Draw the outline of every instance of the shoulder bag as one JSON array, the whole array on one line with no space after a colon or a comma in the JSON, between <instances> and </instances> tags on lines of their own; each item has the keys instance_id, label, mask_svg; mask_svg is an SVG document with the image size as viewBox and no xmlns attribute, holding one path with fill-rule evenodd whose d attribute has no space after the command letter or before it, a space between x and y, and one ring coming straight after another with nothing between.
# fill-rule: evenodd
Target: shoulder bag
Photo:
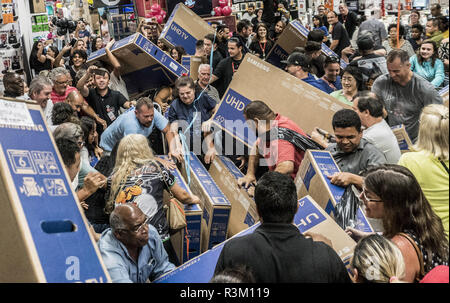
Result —
<instances>
[{"instance_id":1,"label":"shoulder bag","mask_svg":"<svg viewBox=\"0 0 450 303\"><path fill-rule=\"evenodd\" d=\"M414 248L416 252L417 256L419 260L420 266L420 272L416 274L415 281L415 282L419 282L425 275L424 264L423 255L421 251L415 242L408 234L402 232L397 234L407 239Z\"/></svg>"}]
</instances>

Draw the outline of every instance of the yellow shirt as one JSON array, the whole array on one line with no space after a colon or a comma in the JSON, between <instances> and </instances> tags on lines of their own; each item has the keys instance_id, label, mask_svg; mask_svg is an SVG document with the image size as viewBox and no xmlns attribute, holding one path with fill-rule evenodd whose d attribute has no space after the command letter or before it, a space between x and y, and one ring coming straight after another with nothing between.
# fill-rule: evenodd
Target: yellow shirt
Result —
<instances>
[{"instance_id":1,"label":"yellow shirt","mask_svg":"<svg viewBox=\"0 0 450 303\"><path fill-rule=\"evenodd\" d=\"M415 176L432 208L441 219L448 238L449 232L449 175L439 160L423 151L418 152L409 152L402 155L398 163L399 164L409 169ZM449 160L443 162L449 167Z\"/></svg>"}]
</instances>

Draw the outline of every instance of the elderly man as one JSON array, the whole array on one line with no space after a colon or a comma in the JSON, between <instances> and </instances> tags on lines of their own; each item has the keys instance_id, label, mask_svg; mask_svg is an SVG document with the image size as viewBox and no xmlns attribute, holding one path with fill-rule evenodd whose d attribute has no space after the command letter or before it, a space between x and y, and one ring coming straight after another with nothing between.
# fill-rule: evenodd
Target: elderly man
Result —
<instances>
[{"instance_id":1,"label":"elderly man","mask_svg":"<svg viewBox=\"0 0 450 303\"><path fill-rule=\"evenodd\" d=\"M217 89L210 85L209 83L211 74L210 72L211 70L210 65L206 64L202 64L199 66L198 73L198 79L195 83L196 94L197 93L199 93L204 90L204 93L206 93L218 103L220 103L219 93L218 93Z\"/></svg>"},{"instance_id":2,"label":"elderly man","mask_svg":"<svg viewBox=\"0 0 450 303\"><path fill-rule=\"evenodd\" d=\"M131 203L127 203L116 207L112 212L110 216L110 228L103 232L98 245L105 265L113 282L118 283L144 283L148 281L152 281L164 274L175 268L175 267L169 260L158 232L153 226L148 224L149 218L135 205Z\"/></svg>"},{"instance_id":3,"label":"elderly man","mask_svg":"<svg viewBox=\"0 0 450 303\"><path fill-rule=\"evenodd\" d=\"M31 81L29 89L29 97L33 100L37 102L41 107L46 121L52 130L55 130L51 128L52 123L52 114L53 104L50 99L53 84L49 79L43 76L37 76Z\"/></svg>"},{"instance_id":4,"label":"elderly man","mask_svg":"<svg viewBox=\"0 0 450 303\"><path fill-rule=\"evenodd\" d=\"M79 116L80 113L82 109L85 104L84 98L78 90L75 90L68 94L68 95L65 101L67 103L68 103L77 114Z\"/></svg>"},{"instance_id":5,"label":"elderly man","mask_svg":"<svg viewBox=\"0 0 450 303\"><path fill-rule=\"evenodd\" d=\"M442 98L430 82L412 72L410 68L411 66L407 52L403 50L392 50L387 57L387 68L389 73L378 77L373 84L372 90L384 104L388 114L387 119L388 123L391 127L402 124L404 125L409 136L413 143L417 140L419 128L419 118L422 110L426 105L434 103L439 104L443 102Z\"/></svg>"}]
</instances>

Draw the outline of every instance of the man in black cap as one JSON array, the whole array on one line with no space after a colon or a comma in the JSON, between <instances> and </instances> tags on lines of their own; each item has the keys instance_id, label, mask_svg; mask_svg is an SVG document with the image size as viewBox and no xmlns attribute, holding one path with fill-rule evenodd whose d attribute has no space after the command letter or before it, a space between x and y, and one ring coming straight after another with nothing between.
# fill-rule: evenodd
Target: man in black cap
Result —
<instances>
[{"instance_id":1,"label":"man in black cap","mask_svg":"<svg viewBox=\"0 0 450 303\"><path fill-rule=\"evenodd\" d=\"M310 68L310 63L306 55L298 52L294 52L286 59L288 60L281 61L282 64L286 64L285 70L292 75L319 89L327 93L328 88L327 88L325 83L316 79L310 72L309 74Z\"/></svg>"},{"instance_id":2,"label":"man in black cap","mask_svg":"<svg viewBox=\"0 0 450 303\"><path fill-rule=\"evenodd\" d=\"M363 32L359 37L357 41L358 50L360 56L354 56L354 58L349 65L356 66L360 69L363 75L363 79L366 85L370 88L377 77L383 74L388 73L386 62L384 55L377 54L374 49L375 47L375 43L371 32ZM385 54L385 50L381 48L377 53L384 52Z\"/></svg>"}]
</instances>

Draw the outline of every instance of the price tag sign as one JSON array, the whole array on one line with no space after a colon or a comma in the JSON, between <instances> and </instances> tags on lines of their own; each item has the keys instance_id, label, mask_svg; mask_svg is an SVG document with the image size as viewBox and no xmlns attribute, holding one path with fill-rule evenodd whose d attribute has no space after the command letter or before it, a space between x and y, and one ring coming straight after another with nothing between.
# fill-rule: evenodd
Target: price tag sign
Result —
<instances>
[{"instance_id":1,"label":"price tag sign","mask_svg":"<svg viewBox=\"0 0 450 303\"><path fill-rule=\"evenodd\" d=\"M34 126L34 124L26 104L22 102L14 102L0 99L0 124L30 127Z\"/></svg>"}]
</instances>

